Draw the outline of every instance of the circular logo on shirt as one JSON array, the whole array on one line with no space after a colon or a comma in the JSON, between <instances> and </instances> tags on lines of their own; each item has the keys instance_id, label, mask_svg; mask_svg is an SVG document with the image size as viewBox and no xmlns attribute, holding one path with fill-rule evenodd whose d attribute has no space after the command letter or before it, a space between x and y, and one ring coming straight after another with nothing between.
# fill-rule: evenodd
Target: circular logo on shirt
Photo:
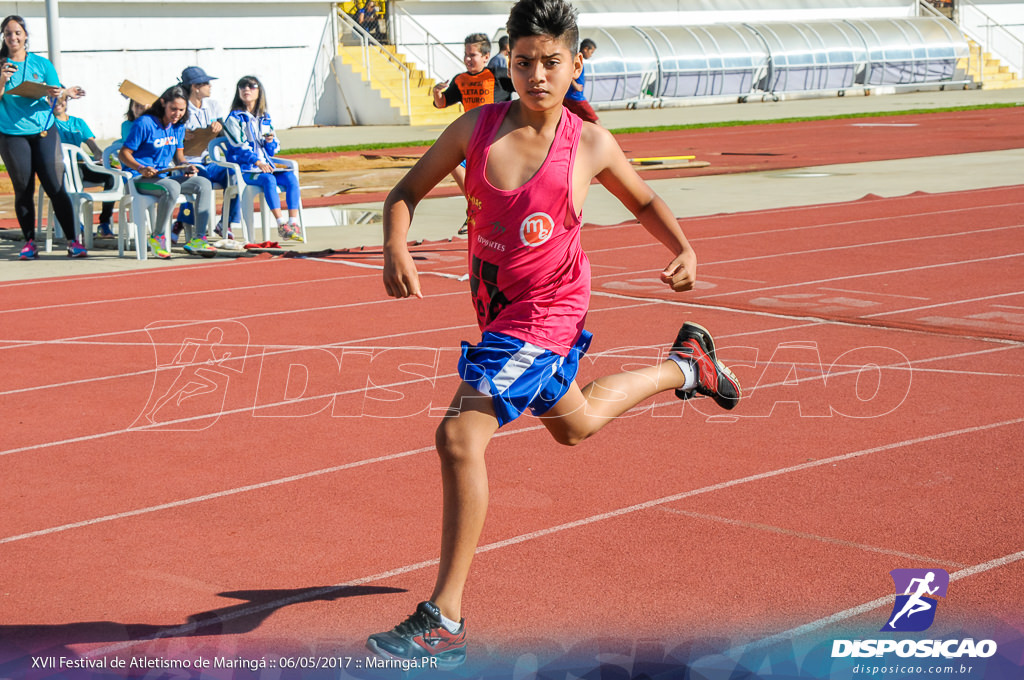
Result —
<instances>
[{"instance_id":1,"label":"circular logo on shirt","mask_svg":"<svg viewBox=\"0 0 1024 680\"><path fill-rule=\"evenodd\" d=\"M530 247L535 247L540 245L547 241L553 233L555 227L553 219L547 214L543 212L535 212L524 219L520 228L520 237L523 244Z\"/></svg>"}]
</instances>

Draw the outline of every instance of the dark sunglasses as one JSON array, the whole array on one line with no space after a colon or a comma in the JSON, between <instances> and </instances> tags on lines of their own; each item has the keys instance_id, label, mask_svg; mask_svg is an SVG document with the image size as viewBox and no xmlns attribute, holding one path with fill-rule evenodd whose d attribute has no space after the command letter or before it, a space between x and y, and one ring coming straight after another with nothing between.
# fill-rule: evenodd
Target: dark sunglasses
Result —
<instances>
[{"instance_id":1,"label":"dark sunglasses","mask_svg":"<svg viewBox=\"0 0 1024 680\"><path fill-rule=\"evenodd\" d=\"M239 89L259 89L259 84L254 81L247 81L239 84Z\"/></svg>"}]
</instances>

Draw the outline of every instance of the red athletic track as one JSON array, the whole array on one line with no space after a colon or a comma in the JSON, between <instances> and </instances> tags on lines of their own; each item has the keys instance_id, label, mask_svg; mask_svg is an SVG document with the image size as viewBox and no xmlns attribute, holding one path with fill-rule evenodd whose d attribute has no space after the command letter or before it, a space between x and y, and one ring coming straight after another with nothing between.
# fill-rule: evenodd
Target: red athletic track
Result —
<instances>
[{"instance_id":1,"label":"red athletic track","mask_svg":"<svg viewBox=\"0 0 1024 680\"><path fill-rule=\"evenodd\" d=\"M1024 128L1024 107L898 115L859 118L651 132L616 135L627 157L640 158L673 155L694 155L696 160L710 163L707 167L658 170L641 168L645 177L653 179L738 173L837 164L1012 149L1020 147L1020 130ZM331 205L383 200L385 193L347 194L303 201L309 205ZM422 146L380 151L354 152L350 154L421 155L425 150ZM457 195L454 186L434 190L433 195ZM678 124L687 124L687 109L679 109Z\"/></svg>"},{"instance_id":2,"label":"red athletic track","mask_svg":"<svg viewBox=\"0 0 1024 680\"><path fill-rule=\"evenodd\" d=\"M667 295L655 281L666 254L636 224L586 228L584 237L595 275L590 327L597 337L580 379L657 360L683 320L708 325L746 389L745 402L727 417L706 399L684 404L664 394L575 449L559 448L532 417L503 429L488 451L492 504L464 606L476 658L557 648L611 634L647 644L692 644L712 654L893 595L892 568L943 567L956 578L929 635L1002 626L1024 630L1018 601L1022 579L1024 392L1024 187L1014 187L717 216L687 221L686 230L699 254L701 286L691 294ZM0 534L4 659L42 650L69 655L258 656L360 652L366 634L391 627L431 590L439 538L440 498L430 407L444 407L454 387L455 346L476 333L465 284L449 277L464 269L459 243L418 246L423 279L425 300L389 301L379 283L373 251L312 260L258 259L143 272L0 284L0 351L3 357ZM156 411L148 427L141 417L177 378L176 357L213 390ZM875 637L890 608L885 604L824 626ZM44 677L17 659L0 668L0 676ZM213 355L185 342L217 338L222 341Z\"/></svg>"}]
</instances>

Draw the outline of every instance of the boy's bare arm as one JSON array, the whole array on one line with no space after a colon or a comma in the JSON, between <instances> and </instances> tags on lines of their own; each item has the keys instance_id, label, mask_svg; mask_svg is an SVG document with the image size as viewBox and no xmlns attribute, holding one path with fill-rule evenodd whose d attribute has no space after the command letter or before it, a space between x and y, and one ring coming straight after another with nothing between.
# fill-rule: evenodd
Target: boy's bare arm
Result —
<instances>
[{"instance_id":1,"label":"boy's bare arm","mask_svg":"<svg viewBox=\"0 0 1024 680\"><path fill-rule=\"evenodd\" d=\"M645 229L667 247L673 255L673 259L661 273L661 280L678 292L692 289L696 279L696 257L675 217L665 202L642 180L623 153L611 133L597 125L586 124L581 145L592 150L589 155L594 175L638 220Z\"/></svg>"},{"instance_id":2,"label":"boy's bare arm","mask_svg":"<svg viewBox=\"0 0 1024 680\"><path fill-rule=\"evenodd\" d=\"M451 124L413 167L398 183L385 200L383 213L384 247L384 285L389 296L399 298L414 296L422 297L417 270L407 247L408 235L415 209L424 196L447 176L465 159L466 147L480 111L470 111Z\"/></svg>"}]
</instances>

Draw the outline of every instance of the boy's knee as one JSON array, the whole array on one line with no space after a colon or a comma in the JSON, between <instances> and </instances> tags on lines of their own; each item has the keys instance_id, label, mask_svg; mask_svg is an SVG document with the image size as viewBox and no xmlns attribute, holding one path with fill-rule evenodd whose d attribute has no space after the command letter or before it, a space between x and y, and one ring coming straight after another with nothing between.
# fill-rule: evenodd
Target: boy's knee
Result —
<instances>
[{"instance_id":1,"label":"boy's knee","mask_svg":"<svg viewBox=\"0 0 1024 680\"><path fill-rule=\"evenodd\" d=\"M435 431L435 443L441 462L454 463L466 462L474 458L478 453L476 449L471 443L471 439L460 425L456 419L445 417Z\"/></svg>"},{"instance_id":2,"label":"boy's knee","mask_svg":"<svg viewBox=\"0 0 1024 680\"><path fill-rule=\"evenodd\" d=\"M556 442L562 445L572 447L578 445L588 438L591 434L575 430L560 430L552 433Z\"/></svg>"}]
</instances>

